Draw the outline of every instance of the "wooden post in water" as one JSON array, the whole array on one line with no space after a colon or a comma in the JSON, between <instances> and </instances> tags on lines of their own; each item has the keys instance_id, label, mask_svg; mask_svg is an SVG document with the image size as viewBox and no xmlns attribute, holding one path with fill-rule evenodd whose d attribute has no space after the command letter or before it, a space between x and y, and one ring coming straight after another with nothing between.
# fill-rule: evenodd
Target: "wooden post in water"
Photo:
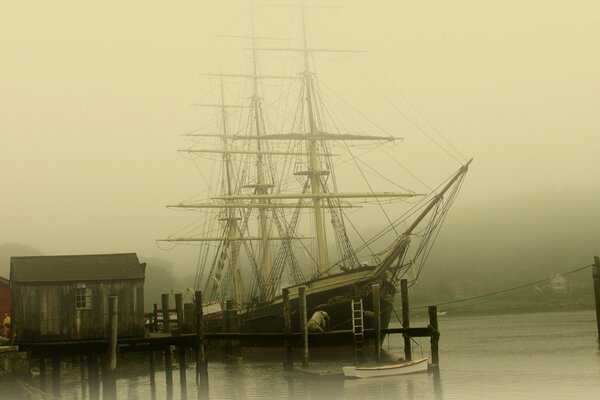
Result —
<instances>
[{"instance_id":1,"label":"wooden post in water","mask_svg":"<svg viewBox=\"0 0 600 400\"><path fill-rule=\"evenodd\" d=\"M193 325L194 327L194 305L191 303L185 303L184 306L184 332L186 333L190 333L194 332Z\"/></svg>"},{"instance_id":2,"label":"wooden post in water","mask_svg":"<svg viewBox=\"0 0 600 400\"><path fill-rule=\"evenodd\" d=\"M60 376L60 359L56 356L55 355L52 359L52 382L53 396L57 398L61 398Z\"/></svg>"},{"instance_id":3,"label":"wooden post in water","mask_svg":"<svg viewBox=\"0 0 600 400\"><path fill-rule=\"evenodd\" d=\"M184 314L183 303L182 294L180 293L176 293L175 296L176 309L177 317L177 322L178 332L179 334L183 333L184 319Z\"/></svg>"},{"instance_id":4,"label":"wooden post in water","mask_svg":"<svg viewBox=\"0 0 600 400\"><path fill-rule=\"evenodd\" d=\"M305 289L307 289L303 286L298 287L299 303L299 316L300 328L302 335L303 341L303 345L302 368L308 368L308 361L309 357L308 348L308 341L307 318L307 307Z\"/></svg>"},{"instance_id":5,"label":"wooden post in water","mask_svg":"<svg viewBox=\"0 0 600 400\"><path fill-rule=\"evenodd\" d=\"M223 313L224 315L221 328L223 332L228 333L232 333L232 319L231 315L233 307L233 299L227 299L225 309ZM233 355L232 352L232 340L227 338L224 342L224 350L228 360L231 360Z\"/></svg>"},{"instance_id":6,"label":"wooden post in water","mask_svg":"<svg viewBox=\"0 0 600 400\"><path fill-rule=\"evenodd\" d=\"M163 326L162 332L166 333L170 333L170 326L169 305L169 294L167 293L161 295L162 306Z\"/></svg>"},{"instance_id":7,"label":"wooden post in water","mask_svg":"<svg viewBox=\"0 0 600 400\"><path fill-rule=\"evenodd\" d=\"M106 400L116 399L117 394L116 389L117 344L118 326L118 296L109 296L109 322L107 335L108 337L107 341L108 343L106 360L105 361L105 375L103 378L103 398Z\"/></svg>"},{"instance_id":8,"label":"wooden post in water","mask_svg":"<svg viewBox=\"0 0 600 400\"><path fill-rule=\"evenodd\" d=\"M46 380L47 376L46 369L46 359L42 357L42 358L39 359L40 375L40 390L44 392L46 391Z\"/></svg>"},{"instance_id":9,"label":"wooden post in water","mask_svg":"<svg viewBox=\"0 0 600 400\"><path fill-rule=\"evenodd\" d=\"M81 398L85 397L86 389L86 376L85 369L86 371L85 364L85 358L84 354L80 354L79 356L80 368L80 374L81 394Z\"/></svg>"},{"instance_id":10,"label":"wooden post in water","mask_svg":"<svg viewBox=\"0 0 600 400\"><path fill-rule=\"evenodd\" d=\"M431 345L431 362L432 366L439 367L439 357L438 348L439 334L437 316L437 306L429 306L428 310L429 318L429 327L431 331L431 337L430 341Z\"/></svg>"},{"instance_id":11,"label":"wooden post in water","mask_svg":"<svg viewBox=\"0 0 600 400\"><path fill-rule=\"evenodd\" d=\"M229 332L234 333L239 333L240 329L240 324L238 316L238 310L232 301L228 306L229 310L228 312L229 320ZM230 343L230 347L232 359L237 361L241 356L240 341L238 340L232 339Z\"/></svg>"},{"instance_id":12,"label":"wooden post in water","mask_svg":"<svg viewBox=\"0 0 600 400\"><path fill-rule=\"evenodd\" d=\"M186 372L186 360L185 362L186 354L186 350L185 346L181 345L178 348L179 373L180 377L180 392L181 400L187 400L187 393Z\"/></svg>"},{"instance_id":13,"label":"wooden post in water","mask_svg":"<svg viewBox=\"0 0 600 400\"><path fill-rule=\"evenodd\" d=\"M100 388L99 380L97 359L97 355L94 351L87 354L88 379L89 397L90 400L97 400L99 397L99 386Z\"/></svg>"},{"instance_id":14,"label":"wooden post in water","mask_svg":"<svg viewBox=\"0 0 600 400\"><path fill-rule=\"evenodd\" d=\"M166 384L166 400L173 400L173 378L172 363L171 350L170 346L166 346L163 351L164 355L165 380Z\"/></svg>"},{"instance_id":15,"label":"wooden post in water","mask_svg":"<svg viewBox=\"0 0 600 400\"><path fill-rule=\"evenodd\" d=\"M202 297L202 291L195 291L195 311L196 333L196 380L199 386L198 391L198 397L204 400L208 400L209 388L207 364L203 331L203 320Z\"/></svg>"},{"instance_id":16,"label":"wooden post in water","mask_svg":"<svg viewBox=\"0 0 600 400\"><path fill-rule=\"evenodd\" d=\"M149 356L149 374L150 382L151 396L151 400L156 400L156 386L155 373L156 367L155 362L156 364L155 357L155 350L151 349Z\"/></svg>"},{"instance_id":17,"label":"wooden post in water","mask_svg":"<svg viewBox=\"0 0 600 400\"><path fill-rule=\"evenodd\" d=\"M406 279L401 279L401 293L402 315L402 324L403 328L410 328L409 305L409 301L407 281ZM404 344L405 360L412 360L411 337L407 334L403 334Z\"/></svg>"},{"instance_id":18,"label":"wooden post in water","mask_svg":"<svg viewBox=\"0 0 600 400\"><path fill-rule=\"evenodd\" d=\"M374 338L375 354L375 360L380 363L381 357L381 328L380 291L380 285L376 283L372 285L372 297L374 318L375 340Z\"/></svg>"},{"instance_id":19,"label":"wooden post in water","mask_svg":"<svg viewBox=\"0 0 600 400\"><path fill-rule=\"evenodd\" d=\"M600 342L600 257L594 255L593 277L594 285L595 304L596 310L597 326L598 338Z\"/></svg>"},{"instance_id":20,"label":"wooden post in water","mask_svg":"<svg viewBox=\"0 0 600 400\"><path fill-rule=\"evenodd\" d=\"M291 334L291 309L289 295L289 288L282 288L283 303L284 323L283 333L287 334ZM284 342L285 359L283 364L284 370L289 371L293 371L293 356L292 347L290 342L287 338Z\"/></svg>"},{"instance_id":21,"label":"wooden post in water","mask_svg":"<svg viewBox=\"0 0 600 400\"><path fill-rule=\"evenodd\" d=\"M117 398L117 346L118 320L118 314L119 300L117 296L109 296L108 301L108 326L107 339L108 345L106 351L106 357L104 361L104 367L102 379L103 383L102 393L105 400L112 400Z\"/></svg>"},{"instance_id":22,"label":"wooden post in water","mask_svg":"<svg viewBox=\"0 0 600 400\"><path fill-rule=\"evenodd\" d=\"M153 306L153 322L152 324L153 328L152 332L155 333L159 332L158 331L158 308L156 303L154 303Z\"/></svg>"}]
</instances>

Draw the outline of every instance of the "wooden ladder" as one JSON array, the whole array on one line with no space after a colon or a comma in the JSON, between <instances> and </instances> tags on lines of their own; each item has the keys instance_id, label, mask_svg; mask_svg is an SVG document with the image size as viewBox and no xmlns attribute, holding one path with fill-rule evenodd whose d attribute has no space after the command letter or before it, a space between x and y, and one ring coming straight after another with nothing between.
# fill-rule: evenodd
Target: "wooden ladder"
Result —
<instances>
[{"instance_id":1,"label":"wooden ladder","mask_svg":"<svg viewBox=\"0 0 600 400\"><path fill-rule=\"evenodd\" d=\"M363 308L363 304L362 299L353 299L351 303L352 311L352 322L355 352L358 354L362 353L364 346L364 331Z\"/></svg>"}]
</instances>

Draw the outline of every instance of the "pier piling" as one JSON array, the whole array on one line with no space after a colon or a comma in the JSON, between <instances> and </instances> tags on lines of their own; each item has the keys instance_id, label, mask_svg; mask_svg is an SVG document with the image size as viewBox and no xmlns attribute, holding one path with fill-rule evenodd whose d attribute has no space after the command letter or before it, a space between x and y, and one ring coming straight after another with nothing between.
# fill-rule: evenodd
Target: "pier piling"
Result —
<instances>
[{"instance_id":1,"label":"pier piling","mask_svg":"<svg viewBox=\"0 0 600 400\"><path fill-rule=\"evenodd\" d=\"M78 358L79 359L80 369L80 382L82 397L86 394L85 393L87 385L86 385L85 358L84 354L80 354Z\"/></svg>"},{"instance_id":2,"label":"pier piling","mask_svg":"<svg viewBox=\"0 0 600 400\"><path fill-rule=\"evenodd\" d=\"M401 279L401 293L402 315L402 326L405 328L410 328L409 305L409 301L407 281L406 279ZM403 334L404 342L404 346L405 358L408 362L408 360L412 360L411 337L407 334Z\"/></svg>"},{"instance_id":3,"label":"pier piling","mask_svg":"<svg viewBox=\"0 0 600 400\"><path fill-rule=\"evenodd\" d=\"M594 288L595 302L596 315L597 323L597 328L599 344L600 346L600 257L594 256L593 275Z\"/></svg>"},{"instance_id":4,"label":"pier piling","mask_svg":"<svg viewBox=\"0 0 600 400\"><path fill-rule=\"evenodd\" d=\"M238 315L238 310L235 305L233 301L227 300L228 318L228 333L239 333L240 329L240 325ZM239 340L231 339L229 342L229 357L233 360L237 360L241 357L241 353L240 344Z\"/></svg>"},{"instance_id":5,"label":"pier piling","mask_svg":"<svg viewBox=\"0 0 600 400\"><path fill-rule=\"evenodd\" d=\"M372 297L374 318L374 322L375 336L374 340L375 352L375 359L378 363L381 359L381 332L380 299L380 284L372 284Z\"/></svg>"},{"instance_id":6,"label":"pier piling","mask_svg":"<svg viewBox=\"0 0 600 400\"><path fill-rule=\"evenodd\" d=\"M156 303L154 303L153 306L153 316L152 327L153 327L152 331L153 333L157 333L159 331L158 328L158 308Z\"/></svg>"},{"instance_id":7,"label":"pier piling","mask_svg":"<svg viewBox=\"0 0 600 400\"><path fill-rule=\"evenodd\" d=\"M165 333L169 333L171 332L170 327L169 304L169 294L167 293L161 295L162 309L162 319L163 325L162 332Z\"/></svg>"},{"instance_id":8,"label":"pier piling","mask_svg":"<svg viewBox=\"0 0 600 400\"><path fill-rule=\"evenodd\" d=\"M432 366L439 367L439 359L438 346L439 336L437 316L437 306L429 306L428 310L429 318L429 327L431 331L430 341L431 343L431 362Z\"/></svg>"},{"instance_id":9,"label":"pier piling","mask_svg":"<svg viewBox=\"0 0 600 400\"><path fill-rule=\"evenodd\" d=\"M299 303L299 316L300 328L302 335L303 341L303 345L302 368L308 368L308 360L309 356L308 349L308 341L307 318L307 307L305 289L307 289L303 286L298 287Z\"/></svg>"},{"instance_id":10,"label":"pier piling","mask_svg":"<svg viewBox=\"0 0 600 400\"><path fill-rule=\"evenodd\" d=\"M156 379L155 381L156 360L155 351L151 350L149 354L149 375L151 394L151 400L156 400Z\"/></svg>"},{"instance_id":11,"label":"pier piling","mask_svg":"<svg viewBox=\"0 0 600 400\"><path fill-rule=\"evenodd\" d=\"M88 379L89 397L90 400L99 400L99 379L97 359L97 355L94 351L87 354Z\"/></svg>"},{"instance_id":12,"label":"pier piling","mask_svg":"<svg viewBox=\"0 0 600 400\"><path fill-rule=\"evenodd\" d=\"M208 400L209 388L207 365L203 329L203 319L202 296L202 291L196 291L194 300L195 304L196 339L196 381L199 385L198 392L198 398Z\"/></svg>"},{"instance_id":13,"label":"pier piling","mask_svg":"<svg viewBox=\"0 0 600 400\"><path fill-rule=\"evenodd\" d=\"M178 346L178 359L179 365L180 387L180 392L181 400L187 400L187 392L186 369L186 350L185 346Z\"/></svg>"},{"instance_id":14,"label":"pier piling","mask_svg":"<svg viewBox=\"0 0 600 400\"><path fill-rule=\"evenodd\" d=\"M166 384L166 400L173 400L173 380L172 361L171 350L170 346L166 346L163 351L164 355L165 380Z\"/></svg>"},{"instance_id":15,"label":"pier piling","mask_svg":"<svg viewBox=\"0 0 600 400\"><path fill-rule=\"evenodd\" d=\"M47 388L46 385L47 378L46 365L46 359L43 357L39 359L40 377L40 390L44 392L45 392Z\"/></svg>"},{"instance_id":16,"label":"pier piling","mask_svg":"<svg viewBox=\"0 0 600 400\"><path fill-rule=\"evenodd\" d=\"M60 379L60 359L57 357L53 357L52 360L52 384L53 396L57 398L60 398L61 394Z\"/></svg>"},{"instance_id":17,"label":"pier piling","mask_svg":"<svg viewBox=\"0 0 600 400\"><path fill-rule=\"evenodd\" d=\"M184 311L182 294L180 293L176 293L175 296L176 309L177 319L178 333L180 334L184 332Z\"/></svg>"},{"instance_id":18,"label":"pier piling","mask_svg":"<svg viewBox=\"0 0 600 400\"><path fill-rule=\"evenodd\" d=\"M194 332L193 328L194 324L194 305L191 303L185 303L184 306L184 333L192 333Z\"/></svg>"},{"instance_id":19,"label":"pier piling","mask_svg":"<svg viewBox=\"0 0 600 400\"><path fill-rule=\"evenodd\" d=\"M289 295L289 288L283 288L282 291L283 302L284 324L283 333L287 334L291 333L292 329L291 320L291 309ZM285 357L283 365L285 371L293 371L293 355L291 343L288 339L285 339L284 342Z\"/></svg>"},{"instance_id":20,"label":"pier piling","mask_svg":"<svg viewBox=\"0 0 600 400\"><path fill-rule=\"evenodd\" d=\"M115 400L117 395L116 388L117 345L118 325L118 296L109 296L109 323L107 335L108 336L107 351L103 380L103 398L106 400Z\"/></svg>"}]
</instances>

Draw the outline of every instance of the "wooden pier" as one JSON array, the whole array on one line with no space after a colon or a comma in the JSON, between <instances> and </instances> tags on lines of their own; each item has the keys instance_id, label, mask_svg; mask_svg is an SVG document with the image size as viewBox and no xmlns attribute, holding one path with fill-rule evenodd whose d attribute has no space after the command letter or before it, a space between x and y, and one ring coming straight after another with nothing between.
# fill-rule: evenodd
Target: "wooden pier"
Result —
<instances>
[{"instance_id":1,"label":"wooden pier","mask_svg":"<svg viewBox=\"0 0 600 400\"><path fill-rule=\"evenodd\" d=\"M81 382L83 389L87 386L90 399L99 399L101 385L104 399L117 399L116 372L118 354L137 352L147 354L148 368L152 399L157 399L155 378L157 362L163 361L166 385L166 400L173 400L173 353L177 354L179 366L180 399L187 399L188 383L193 382L198 385L198 395L200 399L208 399L209 390L208 365L206 342L223 342L227 354L239 354L239 344L267 339L274 344L279 343L284 369L290 371L294 369L293 346L301 351L300 363L304 370L309 367L309 342L318 336L328 336L351 342L355 332L351 330L335 330L318 333L309 333L306 326L307 316L305 307L301 307L300 319L302 331L291 332L289 297L284 290L284 330L279 333L252 333L240 332L236 312L227 312L222 332L205 332L202 311L202 293L197 290L193 309L194 321L188 321L191 307L184 307L180 295L175 297L177 320L170 319L173 311L169 306L168 295L162 295L162 319L157 318L158 306L154 306L154 319L149 324L154 332L145 337L118 337L116 328L118 299L114 297L109 298L110 312L106 338L86 340L73 340L46 342L19 342L20 350L30 352L32 358L39 360L40 372L40 389L47 392L48 360L51 366L52 394L60 398L61 390L60 367L65 354L77 357L81 365ZM376 322L374 329L364 329L362 333L366 341L373 343L374 359L380 361L381 340L385 335L402 334L410 347L410 340L414 337L427 337L431 338L432 362L438 364L437 346L439 335L437 328L437 308L433 306L429 309L430 322L427 327L410 327L405 319L405 327L384 329ZM196 370L195 379L187 380L186 369L188 350L192 350L195 356ZM374 284L373 297L378 298L379 286ZM305 304L304 291L300 290L300 305ZM375 321L379 319L379 310L376 306ZM411 356L410 349L405 349L405 355Z\"/></svg>"}]
</instances>

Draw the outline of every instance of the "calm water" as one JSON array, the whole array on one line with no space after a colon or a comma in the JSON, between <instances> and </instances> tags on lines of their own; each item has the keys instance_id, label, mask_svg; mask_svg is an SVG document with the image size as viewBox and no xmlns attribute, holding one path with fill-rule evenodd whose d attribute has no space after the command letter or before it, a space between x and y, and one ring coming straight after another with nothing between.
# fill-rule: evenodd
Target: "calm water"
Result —
<instances>
[{"instance_id":1,"label":"calm water","mask_svg":"<svg viewBox=\"0 0 600 400\"><path fill-rule=\"evenodd\" d=\"M540 399L588 399L600 397L600 355L597 338L595 315L593 311L560 312L510 315L440 317L440 375L428 374L359 380L329 379L309 379L300 375L282 372L281 362L242 362L238 365L230 365L218 362L209 362L210 399L400 399L530 399L536 397ZM132 359L120 361L122 368L117 385L120 399L150 400L150 392L147 365ZM88 397L81 390L78 378L74 373L71 379L67 378L63 384L63 398L75 400ZM403 356L402 337L396 334L391 340L386 340L384 347L391 355ZM421 339L422 348L414 346L412 357L429 356L429 339ZM165 398L164 373L157 372L157 399ZM196 398L193 367L189 367L188 374L188 397ZM174 370L174 399L179 399L178 371ZM313 362L310 367L327 369L336 363ZM413 326L426 325L426 321L415 319Z\"/></svg>"}]
</instances>

